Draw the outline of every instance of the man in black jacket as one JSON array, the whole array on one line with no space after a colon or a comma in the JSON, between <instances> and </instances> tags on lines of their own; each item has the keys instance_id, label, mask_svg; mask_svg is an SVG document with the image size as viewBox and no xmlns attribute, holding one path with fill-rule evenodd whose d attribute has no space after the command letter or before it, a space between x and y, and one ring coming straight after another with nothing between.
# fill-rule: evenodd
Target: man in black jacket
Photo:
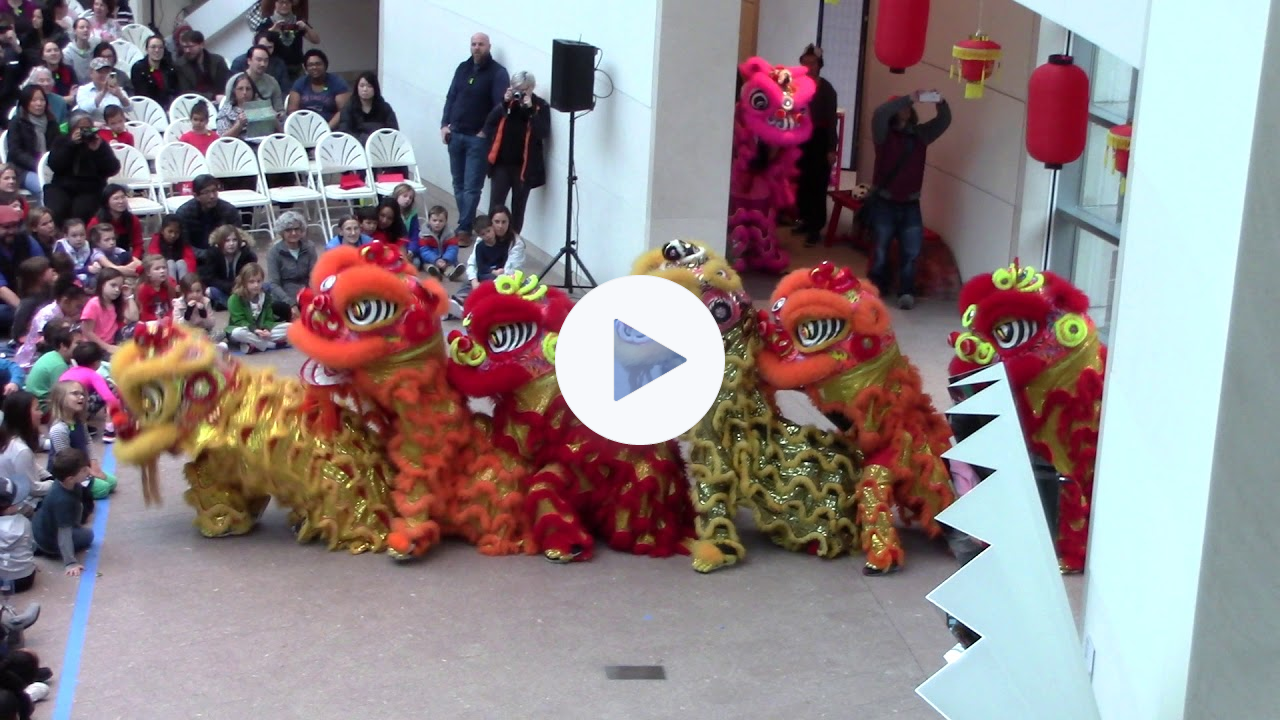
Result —
<instances>
[{"instance_id":1,"label":"man in black jacket","mask_svg":"<svg viewBox=\"0 0 1280 720\"><path fill-rule=\"evenodd\" d=\"M200 31L186 30L181 37L181 47L182 55L176 65L180 93L192 93L199 94L218 103L224 95L224 89L230 77L230 70L224 58L205 49L205 37Z\"/></svg>"},{"instance_id":2,"label":"man in black jacket","mask_svg":"<svg viewBox=\"0 0 1280 720\"><path fill-rule=\"evenodd\" d=\"M461 244L469 244L472 227L488 167L489 146L483 129L488 116L495 106L501 105L509 83L508 70L491 57L490 38L482 32L471 37L471 56L458 66L447 94L442 117L441 138L449 149L454 194L459 210L458 232Z\"/></svg>"},{"instance_id":3,"label":"man in black jacket","mask_svg":"<svg viewBox=\"0 0 1280 720\"><path fill-rule=\"evenodd\" d=\"M1 22L0 27L0 48L2 52L0 60L3 66L0 70L0 127L8 127L9 112L17 103L20 86L26 75L28 62L22 51L14 26L8 22Z\"/></svg>"},{"instance_id":4,"label":"man in black jacket","mask_svg":"<svg viewBox=\"0 0 1280 720\"><path fill-rule=\"evenodd\" d=\"M187 246L193 248L198 254L209 248L209 238L213 231L223 225L241 226L241 217L239 211L232 205L219 197L220 182L211 175L204 174L194 178L192 184L194 199L183 204L175 214L181 224L183 240Z\"/></svg>"},{"instance_id":5,"label":"man in black jacket","mask_svg":"<svg viewBox=\"0 0 1280 720\"><path fill-rule=\"evenodd\" d=\"M809 106L809 113L813 126L811 137L801 146L801 157L798 163L799 175L797 185L796 204L801 227L796 230L805 234L807 246L816 246L827 220L827 192L832 167L839 158L837 126L838 118L838 101L836 89L819 74L823 65L822 50L810 43L799 60L818 86Z\"/></svg>"}]
</instances>

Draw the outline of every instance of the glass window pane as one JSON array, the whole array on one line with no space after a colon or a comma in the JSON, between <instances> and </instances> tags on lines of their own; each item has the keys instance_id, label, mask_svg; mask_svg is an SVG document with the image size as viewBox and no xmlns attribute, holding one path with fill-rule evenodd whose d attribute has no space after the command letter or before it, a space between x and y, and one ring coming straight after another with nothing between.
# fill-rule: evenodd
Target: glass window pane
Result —
<instances>
[{"instance_id":1,"label":"glass window pane","mask_svg":"<svg viewBox=\"0 0 1280 720\"><path fill-rule=\"evenodd\" d=\"M1133 84L1133 68L1101 48L1096 48L1094 68L1090 78L1091 100L1094 107L1127 121L1133 117L1133 110L1131 103Z\"/></svg>"},{"instance_id":2,"label":"glass window pane","mask_svg":"<svg viewBox=\"0 0 1280 720\"><path fill-rule=\"evenodd\" d=\"M1108 223L1119 223L1121 198L1120 189L1122 177L1111 168L1106 142L1109 128L1096 123L1090 123L1085 152L1077 162L1083 163L1080 174L1081 184L1079 195L1079 208L1098 217Z\"/></svg>"},{"instance_id":3,"label":"glass window pane","mask_svg":"<svg viewBox=\"0 0 1280 720\"><path fill-rule=\"evenodd\" d=\"M1111 319L1110 315L1118 263L1118 248L1113 242L1082 227L1072 224L1060 214L1055 235L1072 236L1074 251L1070 257L1061 259L1058 266L1049 269L1068 278L1088 296L1090 301L1089 313L1105 337Z\"/></svg>"}]
</instances>

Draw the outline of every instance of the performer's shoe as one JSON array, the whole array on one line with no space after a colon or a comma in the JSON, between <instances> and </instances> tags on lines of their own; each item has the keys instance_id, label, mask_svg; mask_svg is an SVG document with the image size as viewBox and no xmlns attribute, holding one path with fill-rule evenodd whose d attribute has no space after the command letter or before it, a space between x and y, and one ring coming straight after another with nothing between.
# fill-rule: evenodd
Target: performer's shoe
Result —
<instances>
[{"instance_id":1,"label":"performer's shoe","mask_svg":"<svg viewBox=\"0 0 1280 720\"><path fill-rule=\"evenodd\" d=\"M898 299L898 305L900 309L907 310L913 309L915 305L915 299L913 295L909 293L904 293Z\"/></svg>"}]
</instances>

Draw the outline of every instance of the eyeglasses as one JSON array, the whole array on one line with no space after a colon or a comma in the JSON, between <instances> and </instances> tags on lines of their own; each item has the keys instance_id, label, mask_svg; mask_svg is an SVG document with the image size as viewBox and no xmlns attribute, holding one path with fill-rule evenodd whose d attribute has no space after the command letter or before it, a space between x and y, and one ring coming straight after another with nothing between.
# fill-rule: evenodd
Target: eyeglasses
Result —
<instances>
[{"instance_id":1,"label":"eyeglasses","mask_svg":"<svg viewBox=\"0 0 1280 720\"><path fill-rule=\"evenodd\" d=\"M300 233L305 231L305 228L292 227L290 228L285 228L282 232L289 233Z\"/></svg>"}]
</instances>

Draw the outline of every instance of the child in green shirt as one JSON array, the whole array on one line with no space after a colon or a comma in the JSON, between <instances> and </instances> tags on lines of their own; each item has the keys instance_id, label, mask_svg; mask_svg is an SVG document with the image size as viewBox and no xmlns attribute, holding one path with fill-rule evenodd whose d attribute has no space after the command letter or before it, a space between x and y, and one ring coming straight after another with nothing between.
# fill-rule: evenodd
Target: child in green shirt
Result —
<instances>
[{"instance_id":1,"label":"child in green shirt","mask_svg":"<svg viewBox=\"0 0 1280 720\"><path fill-rule=\"evenodd\" d=\"M260 265L254 262L245 265L238 274L232 294L228 299L229 320L227 326L228 339L245 347L247 353L260 352L285 346L289 322L277 322L268 296L264 289L265 273Z\"/></svg>"},{"instance_id":2,"label":"child in green shirt","mask_svg":"<svg viewBox=\"0 0 1280 720\"><path fill-rule=\"evenodd\" d=\"M74 338L70 321L59 318L51 321L44 327L42 345L47 349L33 365L25 380L24 389L36 397L41 411L47 413L48 409L48 396L53 386L68 368L74 343Z\"/></svg>"}]
</instances>

